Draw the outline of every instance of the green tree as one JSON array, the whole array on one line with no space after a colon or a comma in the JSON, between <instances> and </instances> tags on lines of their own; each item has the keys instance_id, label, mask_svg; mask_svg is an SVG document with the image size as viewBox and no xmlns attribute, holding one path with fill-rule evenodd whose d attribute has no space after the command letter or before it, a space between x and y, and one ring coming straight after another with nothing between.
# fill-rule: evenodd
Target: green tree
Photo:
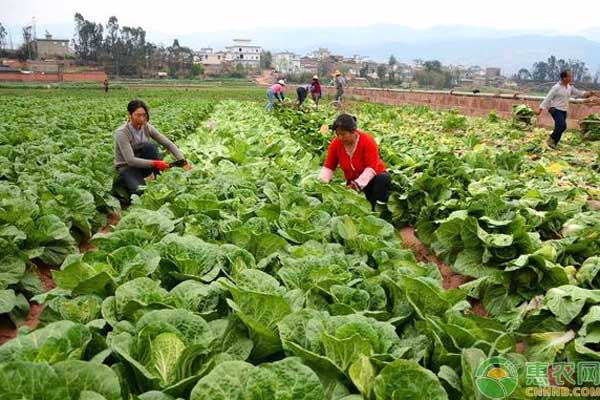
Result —
<instances>
[{"instance_id":1,"label":"green tree","mask_svg":"<svg viewBox=\"0 0 600 400\"><path fill-rule=\"evenodd\" d=\"M387 71L387 68L385 64L379 64L377 67L377 74L381 88L382 87L385 80Z\"/></svg>"},{"instance_id":2,"label":"green tree","mask_svg":"<svg viewBox=\"0 0 600 400\"><path fill-rule=\"evenodd\" d=\"M272 55L270 51L264 51L264 49L261 53L260 58L260 68L263 69L270 69L272 66Z\"/></svg>"},{"instance_id":3,"label":"green tree","mask_svg":"<svg viewBox=\"0 0 600 400\"><path fill-rule=\"evenodd\" d=\"M553 54L545 61L541 61L534 63L531 72L531 78L535 81L547 81L545 80L558 81L560 78L560 72L569 69L572 73L574 83L575 82L582 82L589 74L589 70L583 61L575 59L569 59L568 62L563 59L557 59Z\"/></svg>"},{"instance_id":4,"label":"green tree","mask_svg":"<svg viewBox=\"0 0 600 400\"><path fill-rule=\"evenodd\" d=\"M589 70L588 69L583 61L570 59L569 62L569 68L572 72L573 76L573 80L576 82L580 82L584 80L584 77L588 74Z\"/></svg>"},{"instance_id":5,"label":"green tree","mask_svg":"<svg viewBox=\"0 0 600 400\"><path fill-rule=\"evenodd\" d=\"M119 24L118 20L115 16L111 16L106 25L106 36L104 40L101 61L105 67L106 71L118 76L120 73L120 63L121 59L120 55L122 46L120 39L119 28Z\"/></svg>"},{"instance_id":6,"label":"green tree","mask_svg":"<svg viewBox=\"0 0 600 400\"><path fill-rule=\"evenodd\" d=\"M203 74L204 72L204 67L202 64L198 63L194 63L192 66L191 71L191 77L197 77Z\"/></svg>"},{"instance_id":7,"label":"green tree","mask_svg":"<svg viewBox=\"0 0 600 400\"><path fill-rule=\"evenodd\" d=\"M103 45L103 26L87 20L80 13L76 13L74 18L75 20L76 30L75 37L73 41L75 52L79 60L85 63L94 62L98 61Z\"/></svg>"},{"instance_id":8,"label":"green tree","mask_svg":"<svg viewBox=\"0 0 600 400\"><path fill-rule=\"evenodd\" d=\"M450 88L452 85L452 74L448 69L444 69L442 63L437 60L429 60L422 63L423 69L415 74L415 77L420 86L437 89Z\"/></svg>"},{"instance_id":9,"label":"green tree","mask_svg":"<svg viewBox=\"0 0 600 400\"><path fill-rule=\"evenodd\" d=\"M168 65L170 73L174 77L181 77L190 76L190 72L193 64L193 53L190 48L180 45L178 39L174 39L173 44L165 50L167 50Z\"/></svg>"},{"instance_id":10,"label":"green tree","mask_svg":"<svg viewBox=\"0 0 600 400\"><path fill-rule=\"evenodd\" d=\"M247 76L247 72L243 65L239 63L235 65L234 70L229 72L229 77L234 78L246 78Z\"/></svg>"},{"instance_id":11,"label":"green tree","mask_svg":"<svg viewBox=\"0 0 600 400\"><path fill-rule=\"evenodd\" d=\"M0 50L3 50L5 47L6 42L5 41L7 34L7 32L5 28L1 22L0 23Z\"/></svg>"},{"instance_id":12,"label":"green tree","mask_svg":"<svg viewBox=\"0 0 600 400\"><path fill-rule=\"evenodd\" d=\"M568 63L563 59L559 59L557 62L557 66L558 66L559 73L563 71L564 70L568 69L569 67Z\"/></svg>"},{"instance_id":13,"label":"green tree","mask_svg":"<svg viewBox=\"0 0 600 400\"><path fill-rule=\"evenodd\" d=\"M32 26L26 26L22 28L23 43L20 49L19 54L21 60L32 59L35 57L33 43Z\"/></svg>"},{"instance_id":14,"label":"green tree","mask_svg":"<svg viewBox=\"0 0 600 400\"><path fill-rule=\"evenodd\" d=\"M104 45L108 53L111 53L116 47L120 39L119 34L119 24L118 20L116 16L111 16L108 21L106 25L106 36L105 40Z\"/></svg>"},{"instance_id":15,"label":"green tree","mask_svg":"<svg viewBox=\"0 0 600 400\"><path fill-rule=\"evenodd\" d=\"M393 54L391 54L389 59L388 61L389 71L388 75L389 77L389 81L393 83L394 81L395 83L395 70L397 63L397 61Z\"/></svg>"},{"instance_id":16,"label":"green tree","mask_svg":"<svg viewBox=\"0 0 600 400\"><path fill-rule=\"evenodd\" d=\"M427 71L441 71L442 69L442 64L440 61L436 60L428 60L430 61L425 61L423 64L423 68Z\"/></svg>"},{"instance_id":17,"label":"green tree","mask_svg":"<svg viewBox=\"0 0 600 400\"><path fill-rule=\"evenodd\" d=\"M532 77L534 81L538 81L539 82L544 81L547 79L548 73L548 66L546 62L542 61L535 63L534 64L532 68Z\"/></svg>"},{"instance_id":18,"label":"green tree","mask_svg":"<svg viewBox=\"0 0 600 400\"><path fill-rule=\"evenodd\" d=\"M524 68L521 68L518 72L516 77L518 81L528 81L532 79L532 76L528 69Z\"/></svg>"},{"instance_id":19,"label":"green tree","mask_svg":"<svg viewBox=\"0 0 600 400\"><path fill-rule=\"evenodd\" d=\"M146 39L145 41L146 32L140 27L133 27L123 26L120 31L120 38L118 42L118 47L119 51L117 54L120 58L120 70L124 75L135 76L141 75L146 63L146 58L147 54L146 49Z\"/></svg>"},{"instance_id":20,"label":"green tree","mask_svg":"<svg viewBox=\"0 0 600 400\"><path fill-rule=\"evenodd\" d=\"M333 65L329 60L325 59L321 59L318 61L317 68L317 73L321 79L324 79L329 76L333 69Z\"/></svg>"},{"instance_id":21,"label":"green tree","mask_svg":"<svg viewBox=\"0 0 600 400\"><path fill-rule=\"evenodd\" d=\"M558 80L559 78L560 73L556 58L553 54L548 58L547 63L547 78L550 80Z\"/></svg>"},{"instance_id":22,"label":"green tree","mask_svg":"<svg viewBox=\"0 0 600 400\"><path fill-rule=\"evenodd\" d=\"M361 67L359 71L359 76L362 78L366 78L368 77L369 65L368 63L364 63Z\"/></svg>"}]
</instances>

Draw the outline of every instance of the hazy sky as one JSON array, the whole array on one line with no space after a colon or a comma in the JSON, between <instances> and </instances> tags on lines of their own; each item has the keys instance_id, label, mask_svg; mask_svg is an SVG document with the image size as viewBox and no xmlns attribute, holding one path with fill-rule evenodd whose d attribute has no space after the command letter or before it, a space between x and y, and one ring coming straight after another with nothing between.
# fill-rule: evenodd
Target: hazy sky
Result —
<instances>
[{"instance_id":1,"label":"hazy sky","mask_svg":"<svg viewBox=\"0 0 600 400\"><path fill-rule=\"evenodd\" d=\"M129 0L0 0L0 21L5 25L19 26L29 24L34 15L39 26L73 21L74 12L80 12L87 19L105 24L110 15L116 15L122 25L141 26L148 32L157 32L181 34L251 28L255 27L332 26L348 27L381 23L395 23L417 28L425 28L437 25L463 25L524 30L550 30L562 33L574 33L590 27L600 26L600 0L583 1L545 0L507 0L485 1L462 0L430 1L426 0L408 1L301 0L297 1L231 0L201 1L165 0L158 1L146 0L135 1Z\"/></svg>"}]
</instances>

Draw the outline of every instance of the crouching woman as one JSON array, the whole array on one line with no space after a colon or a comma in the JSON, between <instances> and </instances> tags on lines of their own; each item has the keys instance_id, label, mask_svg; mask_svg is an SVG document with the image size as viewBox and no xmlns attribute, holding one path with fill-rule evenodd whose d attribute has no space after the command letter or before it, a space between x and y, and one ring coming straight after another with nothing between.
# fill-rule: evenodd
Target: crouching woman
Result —
<instances>
[{"instance_id":1,"label":"crouching woman","mask_svg":"<svg viewBox=\"0 0 600 400\"><path fill-rule=\"evenodd\" d=\"M347 114L340 114L332 126L336 136L329 145L327 157L319 175L320 179L325 182L330 182L338 165L342 168L348 187L359 192L364 192L374 211L377 204L382 204L388 201L391 184L391 179L382 160L379 155L378 145L370 135L357 129L356 119L352 116Z\"/></svg>"},{"instance_id":2,"label":"crouching woman","mask_svg":"<svg viewBox=\"0 0 600 400\"><path fill-rule=\"evenodd\" d=\"M149 108L142 100L132 100L127 104L128 122L115 130L115 154L114 165L118 172L118 179L120 184L125 187L129 194L141 194L140 186L144 183L145 179L152 174L156 175L170 167L169 163L163 161L157 143L162 146L178 160L178 164L186 164L183 155L176 145L162 134L149 123Z\"/></svg>"}]
</instances>

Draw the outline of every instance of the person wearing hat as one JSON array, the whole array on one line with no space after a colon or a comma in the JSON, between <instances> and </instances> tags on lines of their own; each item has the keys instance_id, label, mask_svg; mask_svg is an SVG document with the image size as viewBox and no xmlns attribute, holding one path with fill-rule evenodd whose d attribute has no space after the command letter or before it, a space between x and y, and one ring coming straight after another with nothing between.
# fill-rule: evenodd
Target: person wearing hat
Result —
<instances>
[{"instance_id":1,"label":"person wearing hat","mask_svg":"<svg viewBox=\"0 0 600 400\"><path fill-rule=\"evenodd\" d=\"M391 184L391 179L383 162L380 157L377 143L370 135L357 129L356 117L347 114L340 114L331 127L336 136L330 143L324 165L320 172L319 177L323 182L330 182L338 165L341 167L348 187L359 192L364 192L374 211L377 204L382 204L388 201Z\"/></svg>"},{"instance_id":2,"label":"person wearing hat","mask_svg":"<svg viewBox=\"0 0 600 400\"><path fill-rule=\"evenodd\" d=\"M272 111L275 97L281 104L285 98L283 91L283 87L286 86L285 82L281 79L275 84L270 87L267 92L268 99L268 103L266 107L266 111Z\"/></svg>"},{"instance_id":3,"label":"person wearing hat","mask_svg":"<svg viewBox=\"0 0 600 400\"><path fill-rule=\"evenodd\" d=\"M319 79L317 75L314 75L313 78L312 82L310 85L310 89L309 89L313 100L316 106L317 105L318 107L318 103L322 93L320 84Z\"/></svg>"},{"instance_id":4,"label":"person wearing hat","mask_svg":"<svg viewBox=\"0 0 600 400\"><path fill-rule=\"evenodd\" d=\"M342 103L343 98L345 90L346 82L345 78L344 78L339 70L336 70L334 76L334 82L336 89L336 94L335 101L341 103Z\"/></svg>"}]
</instances>

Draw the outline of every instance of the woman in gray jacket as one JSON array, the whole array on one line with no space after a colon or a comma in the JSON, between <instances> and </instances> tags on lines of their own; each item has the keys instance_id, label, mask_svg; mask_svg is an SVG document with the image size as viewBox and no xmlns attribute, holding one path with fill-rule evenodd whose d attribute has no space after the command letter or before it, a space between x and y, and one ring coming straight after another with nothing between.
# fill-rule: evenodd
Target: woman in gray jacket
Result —
<instances>
[{"instance_id":1,"label":"woman in gray jacket","mask_svg":"<svg viewBox=\"0 0 600 400\"><path fill-rule=\"evenodd\" d=\"M150 174L157 174L170 167L169 163L163 161L156 143L162 145L175 157L177 165L187 165L183 155L176 145L162 134L148 122L149 118L148 106L141 100L133 100L128 103L127 109L128 113L128 122L117 129L115 133L115 158L114 165L118 172L120 182L130 194L141 194L139 187Z\"/></svg>"}]
</instances>

